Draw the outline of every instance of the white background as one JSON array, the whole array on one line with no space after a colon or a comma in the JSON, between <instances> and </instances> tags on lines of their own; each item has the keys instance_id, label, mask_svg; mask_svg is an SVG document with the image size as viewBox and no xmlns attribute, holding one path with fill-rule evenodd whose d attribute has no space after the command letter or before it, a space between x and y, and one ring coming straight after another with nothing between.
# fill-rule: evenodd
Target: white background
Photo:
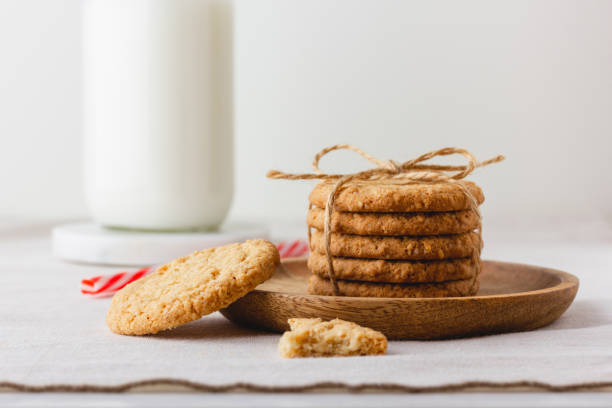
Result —
<instances>
[{"instance_id":1,"label":"white background","mask_svg":"<svg viewBox=\"0 0 612 408\"><path fill-rule=\"evenodd\" d=\"M450 145L470 148L481 160L502 152L508 157L507 162L481 170L475 179L483 186L487 199L485 214L498 220L532 217L612 218L612 178L609 161L612 150L612 1L515 1L265 0L238 0L236 14L236 142L237 186L231 217L245 219L302 219L311 183L265 180L264 173L271 168L300 172L309 170L313 155L325 145L350 142L379 157L404 161L428 150ZM49 218L58 220L87 217L81 191L80 0L0 0L0 217L5 218ZM340 152L322 163L332 170L356 170L367 164Z\"/></svg>"}]
</instances>

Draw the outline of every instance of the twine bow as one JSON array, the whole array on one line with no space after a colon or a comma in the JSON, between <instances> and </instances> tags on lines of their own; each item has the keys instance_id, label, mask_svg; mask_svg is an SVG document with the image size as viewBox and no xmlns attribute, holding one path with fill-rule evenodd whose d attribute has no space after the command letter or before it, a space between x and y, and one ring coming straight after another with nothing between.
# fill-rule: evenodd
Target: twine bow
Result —
<instances>
[{"instance_id":1,"label":"twine bow","mask_svg":"<svg viewBox=\"0 0 612 408\"><path fill-rule=\"evenodd\" d=\"M324 244L328 267L328 273L332 286L334 295L340 295L334 271L330 247L331 229L331 217L334 210L337 193L343 185L353 180L375 181L380 180L393 180L398 184L454 183L460 187L468 199L471 209L480 217L477 200L461 181L477 168L505 160L503 154L479 163L467 149L449 147L426 153L414 159L401 163L392 160L382 161L356 147L348 144L340 144L325 148L315 155L313 162L314 173L293 174L272 170L267 173L267 178L293 180L310 180L315 179L336 181L326 201L324 221ZM319 169L319 162L326 155L333 151L345 149L355 152L378 167L350 174L327 174ZM421 164L437 156L446 156L460 154L468 160L466 165L447 165ZM479 263L480 248L474 255ZM480 239L481 235L481 226L477 230ZM310 242L310 227L307 234ZM476 272L474 282L478 274Z\"/></svg>"}]
</instances>

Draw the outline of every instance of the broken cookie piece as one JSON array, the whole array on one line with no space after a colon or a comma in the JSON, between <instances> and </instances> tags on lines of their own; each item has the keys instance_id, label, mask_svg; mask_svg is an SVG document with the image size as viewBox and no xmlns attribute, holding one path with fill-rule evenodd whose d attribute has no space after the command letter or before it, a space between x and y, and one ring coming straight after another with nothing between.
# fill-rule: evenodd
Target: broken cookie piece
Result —
<instances>
[{"instance_id":1,"label":"broken cookie piece","mask_svg":"<svg viewBox=\"0 0 612 408\"><path fill-rule=\"evenodd\" d=\"M291 331L285 332L279 341L279 352L283 358L310 357L353 356L364 355L376 355L385 354L387 346L387 339L383 334L372 329L360 326L354 323L337 319L325 322L318 318L294 318L288 320Z\"/></svg>"}]
</instances>

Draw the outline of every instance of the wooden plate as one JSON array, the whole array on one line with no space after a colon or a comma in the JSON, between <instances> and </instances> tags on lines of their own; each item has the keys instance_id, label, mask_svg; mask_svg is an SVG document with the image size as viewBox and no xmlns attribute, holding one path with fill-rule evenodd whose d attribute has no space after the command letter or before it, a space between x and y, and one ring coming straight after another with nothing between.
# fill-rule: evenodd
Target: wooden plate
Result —
<instances>
[{"instance_id":1,"label":"wooden plate","mask_svg":"<svg viewBox=\"0 0 612 408\"><path fill-rule=\"evenodd\" d=\"M541 267L494 261L483 261L480 290L477 296L446 298L370 298L309 295L306 291L309 274L305 257L283 260L284 268L279 268L273 277L253 291L221 311L224 316L238 324L278 332L288 330L287 319L294 317L319 317L325 320L336 318L347 320L381 331L390 339L442 339L531 330L550 324L558 318L571 304L577 292L579 281L574 275L560 271Z\"/></svg>"}]
</instances>

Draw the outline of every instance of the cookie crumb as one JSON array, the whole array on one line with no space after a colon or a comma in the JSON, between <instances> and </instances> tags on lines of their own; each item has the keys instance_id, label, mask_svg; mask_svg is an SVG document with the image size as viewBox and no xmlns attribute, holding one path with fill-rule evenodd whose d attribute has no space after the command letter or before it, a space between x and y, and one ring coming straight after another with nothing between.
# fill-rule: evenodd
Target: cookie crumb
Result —
<instances>
[{"instance_id":1,"label":"cookie crumb","mask_svg":"<svg viewBox=\"0 0 612 408\"><path fill-rule=\"evenodd\" d=\"M291 330L284 333L279 342L279 351L281 356L285 358L310 357L352 356L367 355L380 355L385 354L387 346L387 339L383 334L372 329L360 326L352 322L336 319L324 322L319 318L293 318L288 320Z\"/></svg>"}]
</instances>

